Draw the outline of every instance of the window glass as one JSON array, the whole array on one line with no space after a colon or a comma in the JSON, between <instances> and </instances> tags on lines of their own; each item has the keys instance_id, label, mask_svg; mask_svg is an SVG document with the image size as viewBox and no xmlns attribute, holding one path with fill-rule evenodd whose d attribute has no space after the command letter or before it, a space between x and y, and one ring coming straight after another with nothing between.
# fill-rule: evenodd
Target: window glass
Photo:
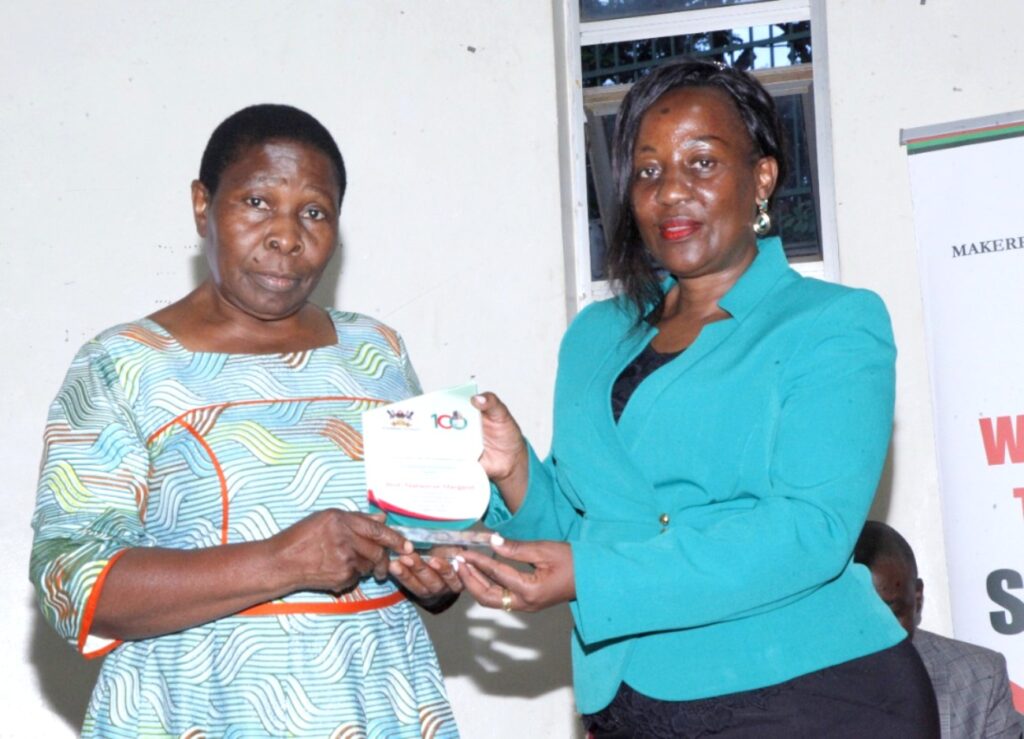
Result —
<instances>
[{"instance_id":1,"label":"window glass","mask_svg":"<svg viewBox=\"0 0 1024 739\"><path fill-rule=\"evenodd\" d=\"M812 62L809 21L803 21L739 29L730 29L675 36L583 46L581 50L583 85L587 87L632 83L660 64L687 57L707 58L747 71L782 67Z\"/></svg>"},{"instance_id":2,"label":"window glass","mask_svg":"<svg viewBox=\"0 0 1024 739\"><path fill-rule=\"evenodd\" d=\"M775 102L787 134L789 171L786 180L777 187L772 213L773 226L770 233L781 237L789 260L821 260L822 252L818 221L816 178L812 162L813 143L809 134L813 120L813 107L810 92L775 96Z\"/></svg>"},{"instance_id":3,"label":"window glass","mask_svg":"<svg viewBox=\"0 0 1024 739\"><path fill-rule=\"evenodd\" d=\"M764 0L580 0L580 19L585 22L646 15L708 8L759 2Z\"/></svg>"}]
</instances>

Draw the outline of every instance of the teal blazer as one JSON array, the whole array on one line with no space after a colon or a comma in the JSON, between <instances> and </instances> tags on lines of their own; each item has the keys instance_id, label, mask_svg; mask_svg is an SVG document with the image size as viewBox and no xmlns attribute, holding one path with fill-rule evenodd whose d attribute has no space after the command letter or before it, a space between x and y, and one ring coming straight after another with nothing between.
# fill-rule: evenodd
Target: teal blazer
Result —
<instances>
[{"instance_id":1,"label":"teal blazer","mask_svg":"<svg viewBox=\"0 0 1024 739\"><path fill-rule=\"evenodd\" d=\"M658 331L646 325L635 329L635 314L621 298L595 303L581 312L565 334L559 356L551 453L544 463L530 450L529 487L523 504L513 516L495 492L485 521L508 538L566 540L572 545L576 587L572 648L577 706L585 714L607 706L622 681L656 700L690 700L764 687L890 647L907 636L876 594L866 568L851 563L851 554L874 495L890 437L894 402L894 346L887 311L876 294L803 277L788 267L779 239L765 239L754 262L719 303L732 317L706 326L688 349L640 383L616 424L609 401L614 380Z\"/></svg>"}]
</instances>

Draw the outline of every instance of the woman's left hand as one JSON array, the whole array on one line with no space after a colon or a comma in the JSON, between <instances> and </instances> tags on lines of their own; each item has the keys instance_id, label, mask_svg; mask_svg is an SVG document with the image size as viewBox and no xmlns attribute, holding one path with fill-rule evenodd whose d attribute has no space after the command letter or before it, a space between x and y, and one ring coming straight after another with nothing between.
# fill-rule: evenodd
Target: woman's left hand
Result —
<instances>
[{"instance_id":1,"label":"woman's left hand","mask_svg":"<svg viewBox=\"0 0 1024 739\"><path fill-rule=\"evenodd\" d=\"M400 555L389 563L389 573L426 609L434 613L442 611L451 605L464 588L451 563L452 558L463 553L459 547L435 547L424 553L416 552Z\"/></svg>"},{"instance_id":2,"label":"woman's left hand","mask_svg":"<svg viewBox=\"0 0 1024 739\"><path fill-rule=\"evenodd\" d=\"M575 599L574 565L570 545L564 542L544 541L527 542L503 540L503 543L494 545L495 552L507 559L532 565L532 570L524 572L476 551L469 550L462 552L458 575L465 587L480 604L494 608L532 612Z\"/></svg>"}]
</instances>

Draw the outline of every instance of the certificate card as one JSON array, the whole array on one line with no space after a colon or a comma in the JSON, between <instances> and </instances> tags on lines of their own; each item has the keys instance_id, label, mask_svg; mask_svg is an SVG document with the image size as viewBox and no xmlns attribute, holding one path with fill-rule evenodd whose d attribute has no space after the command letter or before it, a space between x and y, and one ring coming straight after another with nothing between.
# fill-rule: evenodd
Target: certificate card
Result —
<instances>
[{"instance_id":1,"label":"certificate card","mask_svg":"<svg viewBox=\"0 0 1024 739\"><path fill-rule=\"evenodd\" d=\"M366 480L370 502L388 514L388 523L425 527L458 529L469 527L483 515L490 497L489 481L478 461L483 449L480 413L469 401L478 392L475 383L464 385L418 396L363 412L363 437Z\"/></svg>"}]
</instances>

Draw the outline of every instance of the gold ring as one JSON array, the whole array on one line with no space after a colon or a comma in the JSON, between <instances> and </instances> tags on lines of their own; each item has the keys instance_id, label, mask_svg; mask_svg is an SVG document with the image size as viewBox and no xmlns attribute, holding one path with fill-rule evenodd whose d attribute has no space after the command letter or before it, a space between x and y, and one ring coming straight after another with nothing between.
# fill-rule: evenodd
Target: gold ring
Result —
<instances>
[{"instance_id":1,"label":"gold ring","mask_svg":"<svg viewBox=\"0 0 1024 739\"><path fill-rule=\"evenodd\" d=\"M501 607L506 612L512 612L512 596L510 591L506 588L502 588Z\"/></svg>"}]
</instances>

